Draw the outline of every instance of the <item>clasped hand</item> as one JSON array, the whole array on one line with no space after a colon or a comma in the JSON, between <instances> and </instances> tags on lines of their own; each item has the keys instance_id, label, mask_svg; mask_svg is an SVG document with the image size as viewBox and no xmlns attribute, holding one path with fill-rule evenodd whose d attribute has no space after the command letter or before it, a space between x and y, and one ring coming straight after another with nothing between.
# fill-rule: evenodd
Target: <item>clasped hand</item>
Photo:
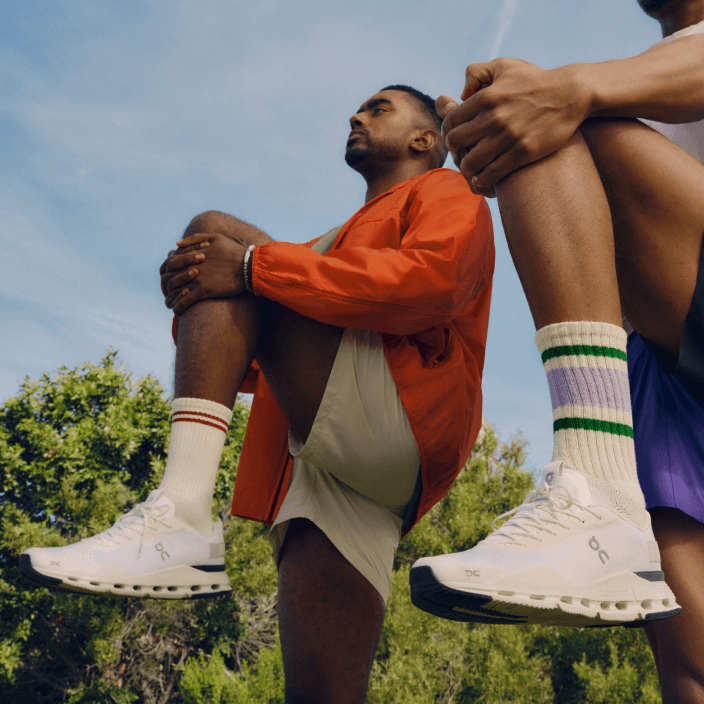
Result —
<instances>
[{"instance_id":1,"label":"clasped hand","mask_svg":"<svg viewBox=\"0 0 704 704\"><path fill-rule=\"evenodd\" d=\"M160 268L161 282L161 289L165 297L165 305L179 316L194 303L204 299L234 297L244 292L243 259L247 248L234 240L223 235L198 233L177 241L178 249L171 252Z\"/></svg>"},{"instance_id":2,"label":"clasped hand","mask_svg":"<svg viewBox=\"0 0 704 704\"><path fill-rule=\"evenodd\" d=\"M444 119L442 134L455 163L467 180L472 191L479 195L494 196L494 185L513 171L554 153L564 146L589 114L591 99L584 82L579 80L579 68L570 65L548 71L526 61L502 58L491 62L469 65L466 70L466 80L460 104L445 94L436 100L437 114Z\"/></svg>"}]
</instances>

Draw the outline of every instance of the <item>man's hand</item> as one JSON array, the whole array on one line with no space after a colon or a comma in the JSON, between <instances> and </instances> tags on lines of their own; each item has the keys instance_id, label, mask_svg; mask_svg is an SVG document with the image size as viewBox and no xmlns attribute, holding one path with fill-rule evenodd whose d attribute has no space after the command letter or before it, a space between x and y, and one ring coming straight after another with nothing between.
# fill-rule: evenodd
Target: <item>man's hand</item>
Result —
<instances>
[{"instance_id":1,"label":"man's hand","mask_svg":"<svg viewBox=\"0 0 704 704\"><path fill-rule=\"evenodd\" d=\"M222 235L201 233L192 235L177 242L178 248L175 252L171 252L160 268L162 292L165 294L165 305L179 315L194 303L207 298L227 298L237 296L245 291L243 272L243 260L246 248L243 244Z\"/></svg>"},{"instance_id":2,"label":"man's hand","mask_svg":"<svg viewBox=\"0 0 704 704\"><path fill-rule=\"evenodd\" d=\"M459 105L450 97L442 96L435 101L438 114L444 118L443 135L455 161L475 194L494 196L493 186L512 171L552 154L564 145L589 115L591 96L572 65L550 70L542 69L528 62L515 59L498 59L489 63L471 64L466 69L466 82L461 98L464 102Z\"/></svg>"}]
</instances>

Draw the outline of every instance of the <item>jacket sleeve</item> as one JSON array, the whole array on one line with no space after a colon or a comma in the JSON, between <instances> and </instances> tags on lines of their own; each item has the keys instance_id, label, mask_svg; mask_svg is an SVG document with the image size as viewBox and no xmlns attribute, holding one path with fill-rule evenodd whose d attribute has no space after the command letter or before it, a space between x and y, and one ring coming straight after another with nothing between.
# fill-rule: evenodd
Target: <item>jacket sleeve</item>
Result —
<instances>
[{"instance_id":1,"label":"jacket sleeve","mask_svg":"<svg viewBox=\"0 0 704 704\"><path fill-rule=\"evenodd\" d=\"M454 171L444 170L431 173L421 181L401 214L403 235L400 249L378 249L362 246L344 246L321 255L303 246L289 243L269 243L254 250L253 271L254 293L276 301L304 315L328 324L344 327L367 329L397 335L407 335L448 323L484 286L489 275L489 255L492 239L490 214L484 198L472 194L462 176Z\"/></svg>"}]
</instances>

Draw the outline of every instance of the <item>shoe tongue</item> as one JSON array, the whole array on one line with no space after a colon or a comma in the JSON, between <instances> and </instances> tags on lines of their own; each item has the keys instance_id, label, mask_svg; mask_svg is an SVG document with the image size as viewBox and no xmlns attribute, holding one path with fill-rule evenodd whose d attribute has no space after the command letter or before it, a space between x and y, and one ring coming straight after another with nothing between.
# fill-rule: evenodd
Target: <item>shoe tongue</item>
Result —
<instances>
[{"instance_id":1,"label":"shoe tongue","mask_svg":"<svg viewBox=\"0 0 704 704\"><path fill-rule=\"evenodd\" d=\"M582 473L576 470L569 468L565 468L562 472L559 485L567 489L574 502L587 507L593 503L591 491L586 476Z\"/></svg>"},{"instance_id":2,"label":"shoe tongue","mask_svg":"<svg viewBox=\"0 0 704 704\"><path fill-rule=\"evenodd\" d=\"M173 517L175 514L175 505L163 492L160 488L152 490L143 503L149 504L157 510L160 517Z\"/></svg>"},{"instance_id":3,"label":"shoe tongue","mask_svg":"<svg viewBox=\"0 0 704 704\"><path fill-rule=\"evenodd\" d=\"M544 483L550 486L556 486L559 482L562 475L563 467L563 461L557 461L549 464L544 468L541 480L541 485Z\"/></svg>"},{"instance_id":4,"label":"shoe tongue","mask_svg":"<svg viewBox=\"0 0 704 704\"><path fill-rule=\"evenodd\" d=\"M592 501L591 491L587 480L584 474L574 469L564 467L563 461L557 461L549 464L544 468L541 483L544 483L551 487L561 486L568 490L573 500L583 505L590 505Z\"/></svg>"}]
</instances>

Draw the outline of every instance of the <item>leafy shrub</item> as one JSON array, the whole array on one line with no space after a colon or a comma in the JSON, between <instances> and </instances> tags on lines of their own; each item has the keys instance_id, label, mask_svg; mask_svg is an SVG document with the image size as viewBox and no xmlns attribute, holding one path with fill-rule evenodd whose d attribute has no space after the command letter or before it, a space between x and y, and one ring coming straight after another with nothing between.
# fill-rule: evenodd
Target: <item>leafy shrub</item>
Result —
<instances>
[{"instance_id":1,"label":"leafy shrub","mask_svg":"<svg viewBox=\"0 0 704 704\"><path fill-rule=\"evenodd\" d=\"M237 403L217 479L214 511L224 519L227 548L226 564L234 589L232 595L193 602L106 598L51 591L18 577L16 558L26 547L65 545L104 529L159 484L164 468L169 436L170 408L164 389L150 376L134 382L112 351L97 365L89 364L23 383L18 394L0 406L0 701L9 704L103 704L230 703L283 703L283 669L276 622L276 573L267 538L267 526L226 516L248 417L248 407ZM561 704L650 704L659 700L656 671L643 632L623 629L586 630L456 623L439 619L413 608L409 598L408 571L418 557L468 549L490 532L493 518L518 504L533 485L532 476L523 469L523 440L501 443L494 431L487 426L452 490L401 543L394 562L393 588L366 698L370 704L526 704L554 702Z\"/></svg>"}]
</instances>

